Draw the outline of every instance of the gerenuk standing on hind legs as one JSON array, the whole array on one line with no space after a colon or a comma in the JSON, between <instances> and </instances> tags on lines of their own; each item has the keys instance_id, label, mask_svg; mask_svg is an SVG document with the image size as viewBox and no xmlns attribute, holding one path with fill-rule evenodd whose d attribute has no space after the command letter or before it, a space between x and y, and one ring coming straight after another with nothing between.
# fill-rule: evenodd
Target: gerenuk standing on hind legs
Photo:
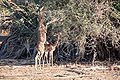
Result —
<instances>
[{"instance_id":1,"label":"gerenuk standing on hind legs","mask_svg":"<svg viewBox=\"0 0 120 80\"><path fill-rule=\"evenodd\" d=\"M44 60L43 59L45 58L43 58L45 47L44 45L46 41L46 37L47 29L43 24L42 20L43 14L43 8L45 7L43 7L39 10L38 21L38 34L37 38L38 36L37 44L36 48L38 52L36 55L35 60L35 67L37 70L38 64L39 62L40 68L41 70L41 61L42 59L43 66L44 68Z\"/></svg>"},{"instance_id":2,"label":"gerenuk standing on hind legs","mask_svg":"<svg viewBox=\"0 0 120 80\"><path fill-rule=\"evenodd\" d=\"M46 26L43 25L42 19L44 15L43 11L44 7L42 7L41 9L40 7L38 18L38 34L37 38L38 36L37 44L36 48L38 52L36 55L35 60L35 68L37 69L39 63L40 67L41 70L41 60L44 68L45 57L46 57L46 61L48 61L49 60L47 56L44 57L44 53L47 51L45 51L46 47L45 49L46 45L45 45L47 41L46 40L47 29L48 25L57 21L58 21L58 19L54 19L47 23L46 22ZM53 60L52 63L53 65ZM45 55L46 55L46 54L45 53ZM53 58L53 57L52 56L52 58Z\"/></svg>"}]
</instances>

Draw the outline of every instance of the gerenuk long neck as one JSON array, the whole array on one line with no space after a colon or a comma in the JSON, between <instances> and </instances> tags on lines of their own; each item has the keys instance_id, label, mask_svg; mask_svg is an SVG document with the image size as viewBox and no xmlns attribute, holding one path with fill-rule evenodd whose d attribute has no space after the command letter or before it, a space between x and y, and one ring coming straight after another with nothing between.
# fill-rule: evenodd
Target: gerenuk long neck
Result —
<instances>
[{"instance_id":1,"label":"gerenuk long neck","mask_svg":"<svg viewBox=\"0 0 120 80\"><path fill-rule=\"evenodd\" d=\"M41 43L43 43L43 45L46 41L46 34L47 30L43 24L42 20L43 14L44 13L40 12L38 18L39 22L38 20L38 44Z\"/></svg>"}]
</instances>

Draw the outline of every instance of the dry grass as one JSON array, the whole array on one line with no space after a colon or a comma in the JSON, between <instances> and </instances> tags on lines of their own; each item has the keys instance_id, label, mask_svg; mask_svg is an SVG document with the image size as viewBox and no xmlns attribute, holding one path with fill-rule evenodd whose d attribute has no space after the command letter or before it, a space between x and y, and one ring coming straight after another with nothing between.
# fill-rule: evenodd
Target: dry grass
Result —
<instances>
[{"instance_id":1,"label":"dry grass","mask_svg":"<svg viewBox=\"0 0 120 80\"><path fill-rule=\"evenodd\" d=\"M12 60L0 60L0 73L1 71L0 76L0 80L120 80L120 66L115 66L115 67L113 66L111 70L109 67L102 66L98 66L82 65L73 65L61 66L45 67L44 69L40 70L35 70L34 65L20 65L21 62L25 64L33 61L19 60L20 61ZM117 69L114 69L115 68Z\"/></svg>"}]
</instances>

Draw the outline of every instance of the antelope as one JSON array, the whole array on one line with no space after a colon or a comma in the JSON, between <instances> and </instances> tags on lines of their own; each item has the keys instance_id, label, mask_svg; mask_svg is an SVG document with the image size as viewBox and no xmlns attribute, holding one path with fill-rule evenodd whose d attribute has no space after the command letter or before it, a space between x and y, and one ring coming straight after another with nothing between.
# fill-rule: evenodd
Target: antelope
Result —
<instances>
[{"instance_id":1,"label":"antelope","mask_svg":"<svg viewBox=\"0 0 120 80\"><path fill-rule=\"evenodd\" d=\"M41 68L41 58L43 62L43 66L44 68L44 63L43 56L45 48L44 43L45 45L46 39L47 28L43 25L42 19L43 13L43 8L45 7L42 7L39 12L38 19L39 23L38 24L38 39L36 48L38 52L36 56L35 57L35 68L37 69L38 62L39 60L40 70Z\"/></svg>"},{"instance_id":2,"label":"antelope","mask_svg":"<svg viewBox=\"0 0 120 80\"><path fill-rule=\"evenodd\" d=\"M37 69L38 63L39 63L40 67L41 70L41 60L42 58L43 68L44 66L44 60L45 62L44 54L45 50L46 36L47 30L47 26L52 23L58 21L58 19L54 19L47 23L46 26L44 26L42 21L43 13L43 8L45 7L43 7L39 10L38 21L39 21L38 26L38 39L36 48L38 52L35 57L35 69ZM45 57L46 57L46 56L45 55ZM38 62L38 61L39 61L39 62Z\"/></svg>"},{"instance_id":3,"label":"antelope","mask_svg":"<svg viewBox=\"0 0 120 80\"><path fill-rule=\"evenodd\" d=\"M53 65L53 53L58 45L60 38L61 32L58 33L53 36L57 36L57 40L55 44L51 45L53 44L47 43L45 45L45 57L43 58L46 58L47 66L49 61L50 62L52 67ZM49 55L49 60L48 57L48 53Z\"/></svg>"}]
</instances>

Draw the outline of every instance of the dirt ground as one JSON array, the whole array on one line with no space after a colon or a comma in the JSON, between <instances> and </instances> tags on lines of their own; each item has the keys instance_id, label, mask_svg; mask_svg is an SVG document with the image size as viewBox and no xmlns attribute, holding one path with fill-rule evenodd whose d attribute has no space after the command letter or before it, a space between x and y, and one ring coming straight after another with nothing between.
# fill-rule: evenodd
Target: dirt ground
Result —
<instances>
[{"instance_id":1,"label":"dirt ground","mask_svg":"<svg viewBox=\"0 0 120 80\"><path fill-rule=\"evenodd\" d=\"M49 67L45 66L46 67L41 69L35 70L34 65L34 61L24 60L0 60L0 80L120 80L120 65L116 65L111 67L102 66L98 66L82 65L79 64L75 65L70 65L64 66L66 65L59 65L61 66L54 65L53 67Z\"/></svg>"}]
</instances>

